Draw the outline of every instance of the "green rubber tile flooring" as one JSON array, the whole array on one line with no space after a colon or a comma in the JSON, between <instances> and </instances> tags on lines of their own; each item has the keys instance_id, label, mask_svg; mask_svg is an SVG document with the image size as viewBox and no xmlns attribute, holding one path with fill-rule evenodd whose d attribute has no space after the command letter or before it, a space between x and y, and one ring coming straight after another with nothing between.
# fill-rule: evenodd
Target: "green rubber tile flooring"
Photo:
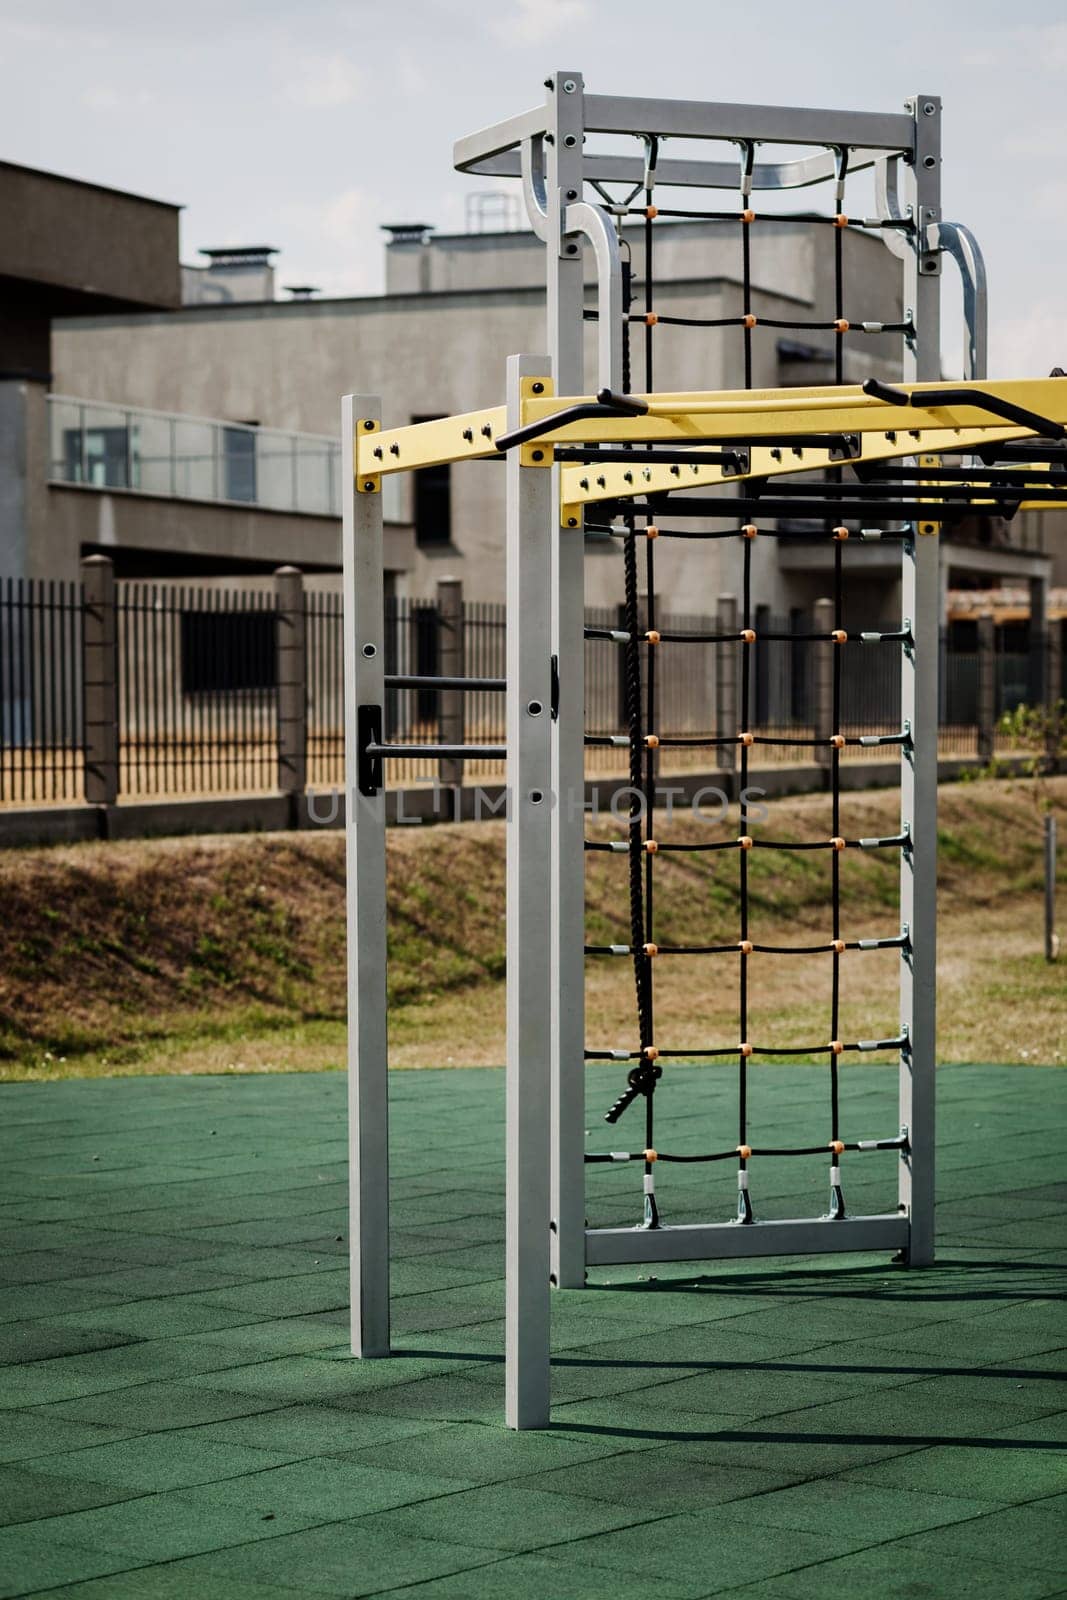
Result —
<instances>
[{"instance_id":1,"label":"green rubber tile flooring","mask_svg":"<svg viewBox=\"0 0 1067 1600\"><path fill-rule=\"evenodd\" d=\"M1067 1075L1050 1068L981 1066L940 1071L938 1265L912 1272L874 1254L595 1271L587 1288L554 1296L554 1412L551 1430L515 1435L502 1427L503 1074L490 1070L401 1073L393 1076L394 1357L360 1364L348 1355L344 1082L340 1074L71 1082L0 1089L0 1595L249 1600L306 1596L517 1597L687 1597L1050 1596L1067 1592L1067 1389L1062 1380L1061 1267L1067 1251ZM765 1143L807 1144L825 1139L826 1081L820 1069L764 1066L751 1074L751 1123ZM733 1126L735 1088L726 1070L675 1066L657 1094L659 1146L684 1150ZM753 1196L759 1216L820 1215L827 1199L823 1160L753 1162ZM665 1221L728 1218L735 1198L724 1166L659 1168ZM859 1065L843 1073L843 1112L848 1138L896 1133L895 1071ZM599 1225L639 1220L640 1168L590 1168L589 1218ZM846 1156L846 1202L853 1212L894 1209L897 1156ZM589 1149L608 1148L600 1114L618 1092L618 1068L590 1071Z\"/></svg>"}]
</instances>

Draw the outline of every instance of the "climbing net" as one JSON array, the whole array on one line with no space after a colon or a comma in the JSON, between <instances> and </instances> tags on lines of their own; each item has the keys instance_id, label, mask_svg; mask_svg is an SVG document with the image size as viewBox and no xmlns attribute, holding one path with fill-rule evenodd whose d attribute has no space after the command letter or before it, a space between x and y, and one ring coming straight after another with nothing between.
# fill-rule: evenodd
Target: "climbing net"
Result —
<instances>
[{"instance_id":1,"label":"climbing net","mask_svg":"<svg viewBox=\"0 0 1067 1600\"><path fill-rule=\"evenodd\" d=\"M911 527L849 529L843 517L882 512L922 514L921 507L887 502L887 486L844 484L840 468L830 468L823 484L787 485L770 503L752 482L740 504L741 525L715 532L663 525L652 501L640 512L627 500L601 529L622 542L624 598L622 629L586 628L585 635L623 649L630 803L625 841L585 840L585 849L627 856L630 944L585 945L588 956L627 956L633 961L637 1042L632 1050L586 1049L586 1061L632 1061L625 1088L605 1115L613 1125L635 1101L644 1100L644 1146L641 1150L586 1154L587 1164L622 1161L644 1163L644 1226L659 1226L654 1164L737 1161L739 1222L755 1221L748 1164L755 1157L830 1156L830 1217L845 1217L840 1158L845 1151L907 1150L908 1131L886 1138L847 1139L842 1136L839 1063L846 1052L908 1051L908 1035L850 1040L841 1038L841 968L845 951L908 950L908 931L888 937L845 937L842 918L841 854L848 849L906 851L908 831L885 837L845 838L841 828L841 757L848 744L912 746L910 727L875 736L842 733L842 655L846 641L844 554L848 538L902 541L913 536ZM758 327L833 333L834 382L843 384L846 335L896 333L915 339L910 321L851 322L846 315L843 237L850 221L844 210L848 151L836 151L835 210L829 217L813 211L774 213L774 218L827 225L832 242L833 317L823 321L758 318L753 307L752 240L757 215L750 205L755 145L742 143L738 211L667 210L654 204L658 142L648 137L643 202L611 205L620 229L625 216L643 221L643 307L633 308L633 275L623 266L623 388L629 391L631 375L630 327L643 327L644 387L654 394L654 343L659 326L739 328L743 343L744 388L753 388L753 336ZM831 837L805 843L750 836L694 843L658 838L654 819L657 751L674 746L736 747L743 804L755 745L828 746ZM659 217L736 222L740 230L743 308L736 317L706 318L665 315L657 310L654 244ZM740 540L742 559L740 630L730 632L667 632L656 627L656 541L661 538ZM729 943L672 945L659 941L655 915L655 863L663 853L734 851L738 861L739 926L737 938ZM663 647L714 644L740 651L740 728L712 737L664 737L656 729L656 661ZM732 1147L691 1154L662 1151L656 1145L656 1091L666 1060L734 1057L738 1063L737 1140ZM756 643L767 641L832 647L832 726L829 734L806 737L753 733L747 726L754 684ZM752 552L759 537L825 539L833 545L831 631L755 631ZM815 944L775 945L753 941L750 853L754 851L825 851L829 857L829 933ZM721 1046L672 1048L657 1032L655 974L658 960L691 956L716 956L738 962L736 1041ZM748 1102L748 1066L762 1055L825 1056L828 1068L828 1139L821 1145L776 1147L751 1143ZM784 1049L751 1042L749 962L762 954L830 958L831 974L828 1038ZM669 501L667 516L715 517L738 509L738 502L687 499ZM859 642L912 647L907 622L896 629L859 633ZM768 521L791 514L825 516L824 530L791 532ZM782 450L836 443L825 435L804 442L794 434L777 442ZM639 598L639 570L643 556L645 596L644 616ZM587 746L618 741L586 735ZM889 219L862 226L893 226Z\"/></svg>"}]
</instances>

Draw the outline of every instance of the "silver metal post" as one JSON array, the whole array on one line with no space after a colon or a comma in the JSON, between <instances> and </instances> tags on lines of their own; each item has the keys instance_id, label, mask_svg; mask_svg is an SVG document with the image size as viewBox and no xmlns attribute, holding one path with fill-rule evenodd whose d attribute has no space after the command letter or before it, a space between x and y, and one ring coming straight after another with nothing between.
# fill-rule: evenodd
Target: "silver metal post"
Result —
<instances>
[{"instance_id":1,"label":"silver metal post","mask_svg":"<svg viewBox=\"0 0 1067 1600\"><path fill-rule=\"evenodd\" d=\"M580 1287L585 1281L584 1060L584 696L584 537L581 529L560 528L559 468L553 471L551 563L552 649L559 667L559 715L552 725L552 781L554 796L551 874L554 898L551 938L552 982L552 1272L557 1287ZM548 147L547 333L557 394L584 393L582 257L579 239L562 238L563 212L582 195L583 79L579 72L557 72L548 99L553 141Z\"/></svg>"},{"instance_id":2,"label":"silver metal post","mask_svg":"<svg viewBox=\"0 0 1067 1600\"><path fill-rule=\"evenodd\" d=\"M900 993L902 1033L906 1028L910 1043L900 1056L900 1120L909 1130L911 1154L900 1162L899 1201L910 1222L907 1261L914 1266L929 1264L934 1256L936 995L936 862L940 604L940 542L936 528L905 544L902 559L902 614L911 618L913 647L902 654L901 716L911 729L912 747L901 762L901 827L911 830L912 848L901 853L901 921L908 926L911 946L902 953ZM940 256L927 248L927 228L940 220L941 106L937 96L919 95L914 100L915 142L912 189L917 230L915 250L905 258L905 300L913 307L916 336L914 350L905 363L905 375L915 380L936 380L940 375Z\"/></svg>"},{"instance_id":3,"label":"silver metal post","mask_svg":"<svg viewBox=\"0 0 1067 1600\"><path fill-rule=\"evenodd\" d=\"M552 968L550 949L553 902L551 869L551 622L552 470L522 465L520 449L512 449L507 460L507 779L509 795L507 836L506 1297L506 1423L514 1429L547 1427L550 1410L550 1314L551 1010ZM513 356L508 360L507 411L509 428L519 427L522 386L547 382L547 357Z\"/></svg>"},{"instance_id":4,"label":"silver metal post","mask_svg":"<svg viewBox=\"0 0 1067 1600\"><path fill-rule=\"evenodd\" d=\"M359 793L359 707L384 705L383 521L381 492L358 492L354 472L354 435L357 428L373 431L380 423L380 399L347 395L342 402L344 655L345 661L346 818L348 990L349 1245L351 1276L351 1349L356 1356L385 1356L390 1350L389 1270L389 1190L387 1044L385 802L384 785L374 794Z\"/></svg>"}]
</instances>

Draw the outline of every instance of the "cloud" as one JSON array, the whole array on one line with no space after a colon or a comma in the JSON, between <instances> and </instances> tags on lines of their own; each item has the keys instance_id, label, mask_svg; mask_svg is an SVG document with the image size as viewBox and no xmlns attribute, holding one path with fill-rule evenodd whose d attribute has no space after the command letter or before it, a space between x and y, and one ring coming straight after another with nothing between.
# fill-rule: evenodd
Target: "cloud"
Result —
<instances>
[{"instance_id":1,"label":"cloud","mask_svg":"<svg viewBox=\"0 0 1067 1600\"><path fill-rule=\"evenodd\" d=\"M502 43L516 47L541 44L553 39L569 29L588 20L590 12L589 0L515 0L513 7L505 7L504 13L490 20L490 31Z\"/></svg>"},{"instance_id":2,"label":"cloud","mask_svg":"<svg viewBox=\"0 0 1067 1600\"><path fill-rule=\"evenodd\" d=\"M82 103L89 110L106 114L136 110L143 110L154 103L154 97L147 89L143 88L127 93L103 84L91 85L84 90L81 97Z\"/></svg>"},{"instance_id":3,"label":"cloud","mask_svg":"<svg viewBox=\"0 0 1067 1600\"><path fill-rule=\"evenodd\" d=\"M363 191L354 187L343 191L327 204L321 219L321 234L335 244L350 245L367 237L380 221L377 204Z\"/></svg>"},{"instance_id":4,"label":"cloud","mask_svg":"<svg viewBox=\"0 0 1067 1600\"><path fill-rule=\"evenodd\" d=\"M286 90L286 98L291 102L306 109L332 109L351 103L361 91L363 84L362 75L351 62L338 55L305 56L297 61L294 75ZM292 66L286 62L286 71L293 71Z\"/></svg>"},{"instance_id":5,"label":"cloud","mask_svg":"<svg viewBox=\"0 0 1067 1600\"><path fill-rule=\"evenodd\" d=\"M1059 295L1038 298L1021 316L991 319L989 368L998 378L1029 378L1046 376L1054 365L1067 366L1067 318Z\"/></svg>"},{"instance_id":6,"label":"cloud","mask_svg":"<svg viewBox=\"0 0 1067 1600\"><path fill-rule=\"evenodd\" d=\"M964 52L961 58L963 66L973 69L994 69L1002 71L1009 65L1024 66L1031 72L1060 72L1067 66L1067 22L1058 22L1035 27L1013 27Z\"/></svg>"}]
</instances>

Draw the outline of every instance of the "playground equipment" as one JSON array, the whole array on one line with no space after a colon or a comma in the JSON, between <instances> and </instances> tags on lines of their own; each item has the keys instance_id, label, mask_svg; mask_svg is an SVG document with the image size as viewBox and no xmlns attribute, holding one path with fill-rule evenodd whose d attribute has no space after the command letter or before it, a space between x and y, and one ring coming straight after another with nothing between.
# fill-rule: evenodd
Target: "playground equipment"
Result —
<instances>
[{"instance_id":1,"label":"playground equipment","mask_svg":"<svg viewBox=\"0 0 1067 1600\"><path fill-rule=\"evenodd\" d=\"M506 1421L515 1428L548 1424L550 1288L582 1285L587 1266L862 1250L892 1251L913 1267L931 1262L934 1249L935 886L940 525L964 515L1067 504L1064 448L1067 388L1059 378L985 384L985 292L981 256L968 230L940 217L940 101L919 94L899 113L823 111L586 95L579 72L556 72L541 106L457 144L460 170L521 180L530 225L545 245L549 354L509 358L504 405L408 427L384 429L378 400L350 395L343 404L349 907L352 1342L358 1356L389 1353L388 1161L384 763L398 756L500 757L500 747L389 745L383 731L384 692L425 683L384 673L381 481L386 474L442 462L507 457L507 976ZM826 757L832 824L827 839L804 845L760 836L743 817L738 837L679 845L655 810L657 753L671 742L655 731L656 656L693 640L657 630L654 609L656 544L671 537L738 542L742 595L736 629L699 637L738 652L740 724L700 743L734 753L742 796L758 743L803 743ZM803 539L829 547L834 612L824 633L776 635L830 657L834 724L801 741L753 733L748 725L761 545L793 536L787 520L800 517ZM825 1059L829 1103L824 1144L767 1149L749 1123L747 1088L754 1064L782 1050L749 1034L749 965L769 950L831 964L832 992L826 1034L791 1051ZM832 312L822 321L769 322L833 335L832 386L753 390L753 351L762 331L751 274L763 193L829 185L832 210L784 212L825 237ZM864 647L899 653L901 726L889 735L847 736L839 729L848 552L876 540L899 548L902 602L898 624L860 637ZM624 652L631 803L621 839L584 838L583 649L587 637ZM743 270L737 315L708 319L675 317L657 306L655 248L672 218L697 216L735 223ZM666 852L695 848L735 853L741 921L732 942L672 948L656 938L655 861ZM816 943L784 949L761 944L750 921L749 871L753 851L822 849L828 862L827 931ZM737 1138L688 1152L656 1147L656 1087L675 1056L737 1064ZM675 1044L654 1003L658 964L695 954L718 956L737 982L737 1034L695 1049ZM672 327L734 327L743 345L746 392L657 393L653 377L656 342ZM841 806L841 754L849 742L890 744L900 749L901 825L890 837L850 838ZM870 1038L841 1037L841 959L847 950L899 949L899 1017ZM902 262L903 314L880 322L850 320L843 245L848 228L874 232ZM738 1169L735 1218L675 1225L660 1211L655 1178L661 1164L729 1161ZM855 925L842 906L841 856L854 849L898 852L900 863L900 925L886 936ZM584 1025L585 956L629 959L635 976L636 1024L629 1048L587 1047ZM763 1159L826 1158L830 1203L824 1216L761 1221L752 1175ZM899 1056L899 1125L855 1130L839 1093L842 1056L887 1048ZM605 849L626 858L631 936L625 945L587 946L584 925L584 851ZM627 1069L608 1124L639 1103L644 1123L633 1149L586 1152L584 1061L617 1060ZM584 628L584 536L594 527L622 547L624 616L618 629ZM586 1171L619 1160L643 1169L634 1227L586 1227ZM898 1166L898 1208L882 1215L850 1214L841 1157L882 1151ZM940 382L940 274L944 253L958 261L964 285L966 381ZM890 335L899 340L904 381L844 384L845 341ZM659 205L663 189L736 190L737 209L700 211ZM877 214L851 219L845 207L848 178L874 169ZM669 140L725 141L733 159L673 158L663 147ZM636 218L644 251L637 307L619 235ZM596 383L585 381L584 322L596 321ZM593 138L629 135L635 153L595 153ZM798 159L760 161L762 144L805 147ZM595 258L595 306L586 306L582 246ZM630 329L640 334L641 388L634 393ZM639 606L639 556L648 600Z\"/></svg>"}]
</instances>

